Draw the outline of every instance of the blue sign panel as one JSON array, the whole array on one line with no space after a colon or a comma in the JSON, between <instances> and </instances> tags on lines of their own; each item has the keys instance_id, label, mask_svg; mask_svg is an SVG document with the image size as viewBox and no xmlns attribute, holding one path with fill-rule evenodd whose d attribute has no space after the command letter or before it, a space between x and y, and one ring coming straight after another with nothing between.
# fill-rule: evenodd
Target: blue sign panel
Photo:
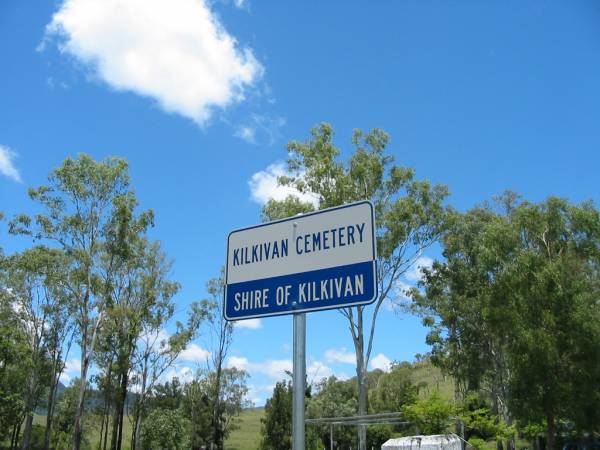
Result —
<instances>
[{"instance_id":1,"label":"blue sign panel","mask_svg":"<svg viewBox=\"0 0 600 450\"><path fill-rule=\"evenodd\" d=\"M370 202L364 201L233 231L228 238L224 313L227 320L235 320L346 307L372 303L377 297L376 260L373 207Z\"/></svg>"}]
</instances>

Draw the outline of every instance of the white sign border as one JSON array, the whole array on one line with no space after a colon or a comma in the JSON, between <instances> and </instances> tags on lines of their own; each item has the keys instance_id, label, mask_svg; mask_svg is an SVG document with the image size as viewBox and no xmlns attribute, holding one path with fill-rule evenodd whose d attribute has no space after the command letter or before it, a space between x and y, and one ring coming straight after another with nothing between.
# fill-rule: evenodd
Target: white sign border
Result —
<instances>
[{"instance_id":1,"label":"white sign border","mask_svg":"<svg viewBox=\"0 0 600 450\"><path fill-rule=\"evenodd\" d=\"M372 202L368 200L364 200L338 206L315 211L282 219L267 222L247 227L235 229L228 233L227 240L224 292L223 299L223 315L227 321L241 321L249 319L278 316L292 315L299 313L307 313L324 310L333 310L357 306L367 305L373 303L378 297L379 293L379 289L377 273L377 244L375 232L376 225L375 221L374 206ZM229 256L229 244L231 235L239 232L280 223L297 220L316 215L356 206L368 203L371 211L372 229L372 247L373 277L375 285L374 293L371 299L358 302L349 303L338 307L325 306L295 311L293 309L289 310L231 318L227 317L227 310L226 306L227 298Z\"/></svg>"}]
</instances>

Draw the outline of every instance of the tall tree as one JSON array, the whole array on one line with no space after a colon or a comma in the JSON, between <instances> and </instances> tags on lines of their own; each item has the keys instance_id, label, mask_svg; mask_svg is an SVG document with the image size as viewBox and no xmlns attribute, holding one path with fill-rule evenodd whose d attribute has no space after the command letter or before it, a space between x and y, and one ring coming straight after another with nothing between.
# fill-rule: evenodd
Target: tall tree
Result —
<instances>
[{"instance_id":1,"label":"tall tree","mask_svg":"<svg viewBox=\"0 0 600 450\"><path fill-rule=\"evenodd\" d=\"M225 382L224 378L231 378L232 372L224 373L224 365L233 337L233 323L226 320L224 316L223 302L224 294L224 275L222 269L220 277L209 280L206 287L209 295L208 301L212 308L212 319L210 323L212 343L210 361L212 367L206 379L210 387L209 398L211 402L212 416L211 424L212 434L211 448L214 447L219 450L223 449L226 431L223 427L228 423L227 412L228 408L226 398L231 393L227 390L234 386Z\"/></svg>"},{"instance_id":2,"label":"tall tree","mask_svg":"<svg viewBox=\"0 0 600 450\"><path fill-rule=\"evenodd\" d=\"M88 375L97 334L106 313L106 289L101 280L111 277L102 277L101 268L102 257L107 250L106 243L109 234L115 230L110 224L115 220L127 221L134 215L135 197L130 185L126 161L118 158L108 158L100 163L83 153L76 159L67 158L60 167L49 175L49 184L28 191L30 198L40 203L45 211L32 218L25 215L17 216L10 224L10 232L31 235L34 239L47 241L57 245L70 257L69 275L66 282L69 293L76 305L75 318L77 324L81 359L80 388L77 411L74 418L73 450L80 450L82 431L82 420ZM145 212L140 215L148 226L152 221L152 212Z\"/></svg>"},{"instance_id":3,"label":"tall tree","mask_svg":"<svg viewBox=\"0 0 600 450\"><path fill-rule=\"evenodd\" d=\"M443 240L445 263L436 263L424 276L425 294L413 292L415 300L428 314L425 323L433 328L428 338L433 345L433 360L465 383L467 389L489 386L495 406L506 420L513 416L521 423L545 424L547 449L556 449L557 425L560 419L571 422L580 430L593 430L600 426L599 408L600 398L591 380L600 379L600 328L599 281L600 215L592 204L573 205L562 199L552 198L538 204L516 202L513 194L502 198L503 210L497 213L487 206L478 208L458 217Z\"/></svg>"},{"instance_id":4,"label":"tall tree","mask_svg":"<svg viewBox=\"0 0 600 450\"><path fill-rule=\"evenodd\" d=\"M384 301L398 299L398 280L411 267L427 248L437 240L443 230L447 209L442 205L448 194L446 187L415 180L413 169L393 165L393 157L384 153L390 138L384 131L377 129L365 134L359 130L354 131L352 140L355 150L346 162L340 160L340 150L333 144L333 128L327 124L322 124L311 131L311 137L304 142L292 141L287 146L289 158L287 166L290 175L278 178L280 185L293 187L302 193L314 196L319 210L361 200L371 200L375 206L376 234L377 239L379 296L372 307L362 306L340 310L347 320L355 349L358 390L358 415L366 415L368 406L366 376L373 345L378 315ZM314 206L289 196L285 201L270 200L263 209L263 218L268 220L291 216L313 210ZM366 450L366 428L359 425L359 450Z\"/></svg>"},{"instance_id":5,"label":"tall tree","mask_svg":"<svg viewBox=\"0 0 600 450\"><path fill-rule=\"evenodd\" d=\"M60 356L64 342L65 332L60 330L63 327L68 330L70 305L65 292L63 270L66 266L66 256L60 251L39 246L11 256L8 261L9 272L8 283L12 298L12 305L19 319L19 325L27 337L29 352L29 372L24 392L25 411L24 409L25 421L22 449L30 449L34 410L38 407L42 394L48 386L52 392L55 388L57 366L62 363Z\"/></svg>"},{"instance_id":6,"label":"tall tree","mask_svg":"<svg viewBox=\"0 0 600 450\"><path fill-rule=\"evenodd\" d=\"M495 283L499 274L503 271L517 247L517 238L506 216L495 212L489 205L482 205L462 215L454 215L450 221L451 225L442 242L447 263L434 263L433 270L424 270L426 295L422 297L417 289L413 291L415 305L424 318L424 324L432 328L426 340L432 347L432 361L453 377L457 384L457 400L465 399L467 392L482 389L492 397L494 413L499 414L508 424L513 421L508 409L508 385L510 372L507 362L508 335L504 332L510 320L511 309L503 303L504 294ZM513 200L507 195L503 201L507 208L512 208Z\"/></svg>"},{"instance_id":7,"label":"tall tree","mask_svg":"<svg viewBox=\"0 0 600 450\"><path fill-rule=\"evenodd\" d=\"M170 336L165 336L164 328L172 318L175 311L171 298L179 287L170 283L165 283L157 291L157 301L153 303L147 318L142 324L142 331L136 350L135 368L138 373L138 385L139 391L134 412L133 440L131 448L138 450L142 449L141 434L148 397L167 369L173 365L181 353L195 336L202 322L210 317L210 305L204 301L192 303L188 312L188 318L186 324L176 321L176 332Z\"/></svg>"},{"instance_id":8,"label":"tall tree","mask_svg":"<svg viewBox=\"0 0 600 450\"><path fill-rule=\"evenodd\" d=\"M16 448L17 436L20 431L22 422L22 413L25 407L23 392L23 387L26 383L30 368L29 348L26 334L20 325L20 320L12 306L13 296L6 285L5 278L6 274L0 265L0 439L10 438L10 449Z\"/></svg>"},{"instance_id":9,"label":"tall tree","mask_svg":"<svg viewBox=\"0 0 600 450\"><path fill-rule=\"evenodd\" d=\"M292 424L292 397L293 389L290 381L282 381L276 383L272 397L268 399L265 405L265 416L261 420L261 433L262 437L261 448L268 450L286 450L291 448Z\"/></svg>"},{"instance_id":10,"label":"tall tree","mask_svg":"<svg viewBox=\"0 0 600 450\"><path fill-rule=\"evenodd\" d=\"M129 224L129 238L119 238L119 253L109 252L111 260L109 264L116 267L110 271L112 278L106 281L108 305L104 329L100 336L114 345L114 355L110 345L103 346L109 350L108 363L109 370L116 378L116 386L111 449L120 450L123 438L123 426L128 388L131 381L131 372L134 366L137 346L144 329L144 322L154 322L157 303L171 301L172 295L176 292L178 285L168 280L170 266L158 243L151 243L145 238L139 236L137 232L138 225L133 226ZM107 373L107 382L111 382L111 377ZM124 249L124 244L129 246ZM117 258L117 263L113 262Z\"/></svg>"},{"instance_id":11,"label":"tall tree","mask_svg":"<svg viewBox=\"0 0 600 450\"><path fill-rule=\"evenodd\" d=\"M223 367L220 376L220 389L218 402L214 398L217 373L213 371L200 371L197 376L192 382L185 385L183 391L183 409L185 416L190 422L192 448L223 448L225 439L238 427L238 418L243 409L252 405L246 398L248 392L247 381L248 375L244 370ZM216 427L218 434L214 436ZM215 414L215 404L218 410ZM217 420L217 425L213 422Z\"/></svg>"}]
</instances>

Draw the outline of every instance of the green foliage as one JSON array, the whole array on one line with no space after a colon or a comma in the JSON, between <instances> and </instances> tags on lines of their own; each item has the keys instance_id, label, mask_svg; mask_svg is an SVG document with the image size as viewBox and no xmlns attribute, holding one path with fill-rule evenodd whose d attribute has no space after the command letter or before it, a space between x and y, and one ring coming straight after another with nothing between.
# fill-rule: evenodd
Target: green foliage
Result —
<instances>
[{"instance_id":1,"label":"green foliage","mask_svg":"<svg viewBox=\"0 0 600 450\"><path fill-rule=\"evenodd\" d=\"M392 156L385 153L390 138L385 131L376 128L367 133L355 129L351 140L355 150L346 160L342 160L340 151L333 142L334 133L331 125L323 123L312 129L310 137L304 142L292 141L286 146L289 157L287 165L288 175L278 177L279 185L292 187L301 193L313 196L318 209L329 208L361 200L369 200L374 204L377 242L379 296L373 307L368 309L371 313L370 317L364 313L368 310L363 306L341 310L348 320L357 358L358 414L366 414L368 404L366 383L365 379L372 349L378 313L384 300L402 302L396 286L399 279L414 263L424 250L436 241L445 227L448 210L443 204L448 194L447 187L440 185L432 186L429 182L414 180L414 170L395 165ZM282 201L270 200L262 210L263 220L277 219L312 210L313 204L288 197ZM359 427L360 449L365 449L365 427ZM365 319L370 325L365 326Z\"/></svg>"},{"instance_id":2,"label":"green foliage","mask_svg":"<svg viewBox=\"0 0 600 450\"><path fill-rule=\"evenodd\" d=\"M162 384L158 384L154 387L152 395L147 402L150 409L155 409L176 410L180 408L182 404L184 396L183 392L187 385L182 386L177 377L174 377L170 382L168 381Z\"/></svg>"},{"instance_id":3,"label":"green foliage","mask_svg":"<svg viewBox=\"0 0 600 450\"><path fill-rule=\"evenodd\" d=\"M356 415L358 406L358 395L357 391L356 380L341 381L332 376L319 382L315 385L315 393L307 404L307 417L311 418L330 417L347 417ZM338 446L345 448L355 444L356 438L356 430L352 427L337 427L335 434L335 440ZM320 435L322 443L328 445L329 439L329 427L311 426L311 428L317 430Z\"/></svg>"},{"instance_id":4,"label":"green foliage","mask_svg":"<svg viewBox=\"0 0 600 450\"><path fill-rule=\"evenodd\" d=\"M73 316L78 328L78 336L82 357L80 396L74 422L74 449L78 450L80 446L86 384L98 332L103 323L103 319L112 305L111 290L115 266L122 267L123 261L127 260L135 243L134 236L142 235L153 222L153 214L149 210L136 215L137 200L130 186L126 162L119 158L109 158L99 162L87 155L81 153L76 159L68 158L48 176L49 184L29 189L29 197L43 207L43 212L33 217L18 215L9 223L9 231L14 234L21 234L58 246L68 258L68 263L64 268L64 281L73 303Z\"/></svg>"},{"instance_id":5,"label":"green foliage","mask_svg":"<svg viewBox=\"0 0 600 450\"><path fill-rule=\"evenodd\" d=\"M142 430L142 450L182 450L188 448L188 444L185 431L185 420L179 411L159 409L156 409L150 412L143 425Z\"/></svg>"},{"instance_id":6,"label":"green foliage","mask_svg":"<svg viewBox=\"0 0 600 450\"><path fill-rule=\"evenodd\" d=\"M503 209L499 213L487 204L453 217L451 225L443 240L445 263L435 263L424 279L425 295L413 291L414 299L431 331L428 337L434 362L457 379L466 391L483 387L489 390L503 420L509 423L514 416L521 423L546 423L548 447L553 448L560 418L569 421L580 431L597 429L600 424L600 395L593 380L600 379L600 313L598 276L600 239L600 215L592 204L573 205L565 200L552 197L541 203L518 202L514 194L508 193L499 199Z\"/></svg>"},{"instance_id":7,"label":"green foliage","mask_svg":"<svg viewBox=\"0 0 600 450\"><path fill-rule=\"evenodd\" d=\"M290 195L284 199L280 201L269 199L262 209L262 219L264 222L278 218L290 217L294 215L307 213L313 211L315 207L310 203L302 202L298 197Z\"/></svg>"},{"instance_id":8,"label":"green foliage","mask_svg":"<svg viewBox=\"0 0 600 450\"><path fill-rule=\"evenodd\" d=\"M208 392L206 392L206 385L197 379L184 385L182 393L182 414L188 421L188 435L192 448L208 447L212 441L213 431L211 426L213 414L211 407L210 397Z\"/></svg>"},{"instance_id":9,"label":"green foliage","mask_svg":"<svg viewBox=\"0 0 600 450\"><path fill-rule=\"evenodd\" d=\"M469 445L473 447L476 450L492 450L495 448L490 444L485 441L485 440L478 437L471 437L468 441Z\"/></svg>"},{"instance_id":10,"label":"green foliage","mask_svg":"<svg viewBox=\"0 0 600 450\"><path fill-rule=\"evenodd\" d=\"M418 434L430 435L437 434L443 434L447 432L453 420L456 413L456 407L450 402L441 398L438 391L434 391L430 398L417 400L414 404L406 405L402 408L405 418L418 429Z\"/></svg>"},{"instance_id":11,"label":"green foliage","mask_svg":"<svg viewBox=\"0 0 600 450\"><path fill-rule=\"evenodd\" d=\"M372 412L400 412L404 405L413 403L417 400L419 388L413 381L413 372L414 368L411 364L406 363L402 364L394 364L389 373L382 373L375 388L371 390L369 397Z\"/></svg>"},{"instance_id":12,"label":"green foliage","mask_svg":"<svg viewBox=\"0 0 600 450\"><path fill-rule=\"evenodd\" d=\"M234 368L224 368L221 373L219 393L215 390L216 376L215 371L201 372L197 378L191 382L184 385L182 393L182 413L189 423L189 430L191 445L195 448L202 446L209 446L213 444L218 447L238 427L239 417L244 408L251 406L246 399L247 391L247 372ZM218 435L214 436L214 420L218 422ZM219 402L215 401L214 395L219 395ZM222 442L216 442L218 438Z\"/></svg>"},{"instance_id":13,"label":"green foliage","mask_svg":"<svg viewBox=\"0 0 600 450\"><path fill-rule=\"evenodd\" d=\"M14 424L20 419L24 406L23 387L30 369L30 353L26 335L23 330L18 324L18 319L11 305L11 301L5 290L0 288L0 440L7 438Z\"/></svg>"},{"instance_id":14,"label":"green foliage","mask_svg":"<svg viewBox=\"0 0 600 450\"><path fill-rule=\"evenodd\" d=\"M385 442L394 436L395 432L393 427L390 425L378 424L380 425L372 425L367 428L367 448L373 448L380 449Z\"/></svg>"},{"instance_id":15,"label":"green foliage","mask_svg":"<svg viewBox=\"0 0 600 450\"><path fill-rule=\"evenodd\" d=\"M484 442L493 440L498 442L509 441L515 438L516 432L514 425L510 426L505 423L502 418L492 412L488 404L483 397L475 394L471 394L462 402L457 415L465 427L465 437L470 443L472 441L476 444L480 444L478 440Z\"/></svg>"},{"instance_id":16,"label":"green foliage","mask_svg":"<svg viewBox=\"0 0 600 450\"><path fill-rule=\"evenodd\" d=\"M287 450L291 448L292 426L292 405L293 391L291 382L280 381L276 383L272 397L267 400L265 407L265 416L261 420L262 425L261 432L262 438L261 449L266 450Z\"/></svg>"},{"instance_id":17,"label":"green foliage","mask_svg":"<svg viewBox=\"0 0 600 450\"><path fill-rule=\"evenodd\" d=\"M33 450L43 450L44 446L45 426L37 424L33 424L31 433L30 448Z\"/></svg>"},{"instance_id":18,"label":"green foliage","mask_svg":"<svg viewBox=\"0 0 600 450\"><path fill-rule=\"evenodd\" d=\"M51 441L52 447L58 450L67 450L72 448L73 432L74 419L77 411L77 405L80 382L78 378L73 379L68 387L64 389L58 400ZM83 433L82 440L82 448L90 449L90 438L89 433L92 426L92 418L89 416L84 424L84 430L88 431Z\"/></svg>"}]
</instances>

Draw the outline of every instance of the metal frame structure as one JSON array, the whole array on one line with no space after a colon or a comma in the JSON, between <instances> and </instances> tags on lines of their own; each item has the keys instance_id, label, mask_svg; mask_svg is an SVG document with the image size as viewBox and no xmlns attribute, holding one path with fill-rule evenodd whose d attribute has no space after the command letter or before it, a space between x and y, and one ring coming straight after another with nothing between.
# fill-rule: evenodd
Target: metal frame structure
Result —
<instances>
[{"instance_id":1,"label":"metal frame structure","mask_svg":"<svg viewBox=\"0 0 600 450\"><path fill-rule=\"evenodd\" d=\"M378 414L374 414L358 416L340 417L305 419L305 424L322 425L329 425L330 429L330 450L333 450L333 429L334 425L343 426L372 425L381 424L409 424L410 422L402 419L402 413L382 413Z\"/></svg>"}]
</instances>

